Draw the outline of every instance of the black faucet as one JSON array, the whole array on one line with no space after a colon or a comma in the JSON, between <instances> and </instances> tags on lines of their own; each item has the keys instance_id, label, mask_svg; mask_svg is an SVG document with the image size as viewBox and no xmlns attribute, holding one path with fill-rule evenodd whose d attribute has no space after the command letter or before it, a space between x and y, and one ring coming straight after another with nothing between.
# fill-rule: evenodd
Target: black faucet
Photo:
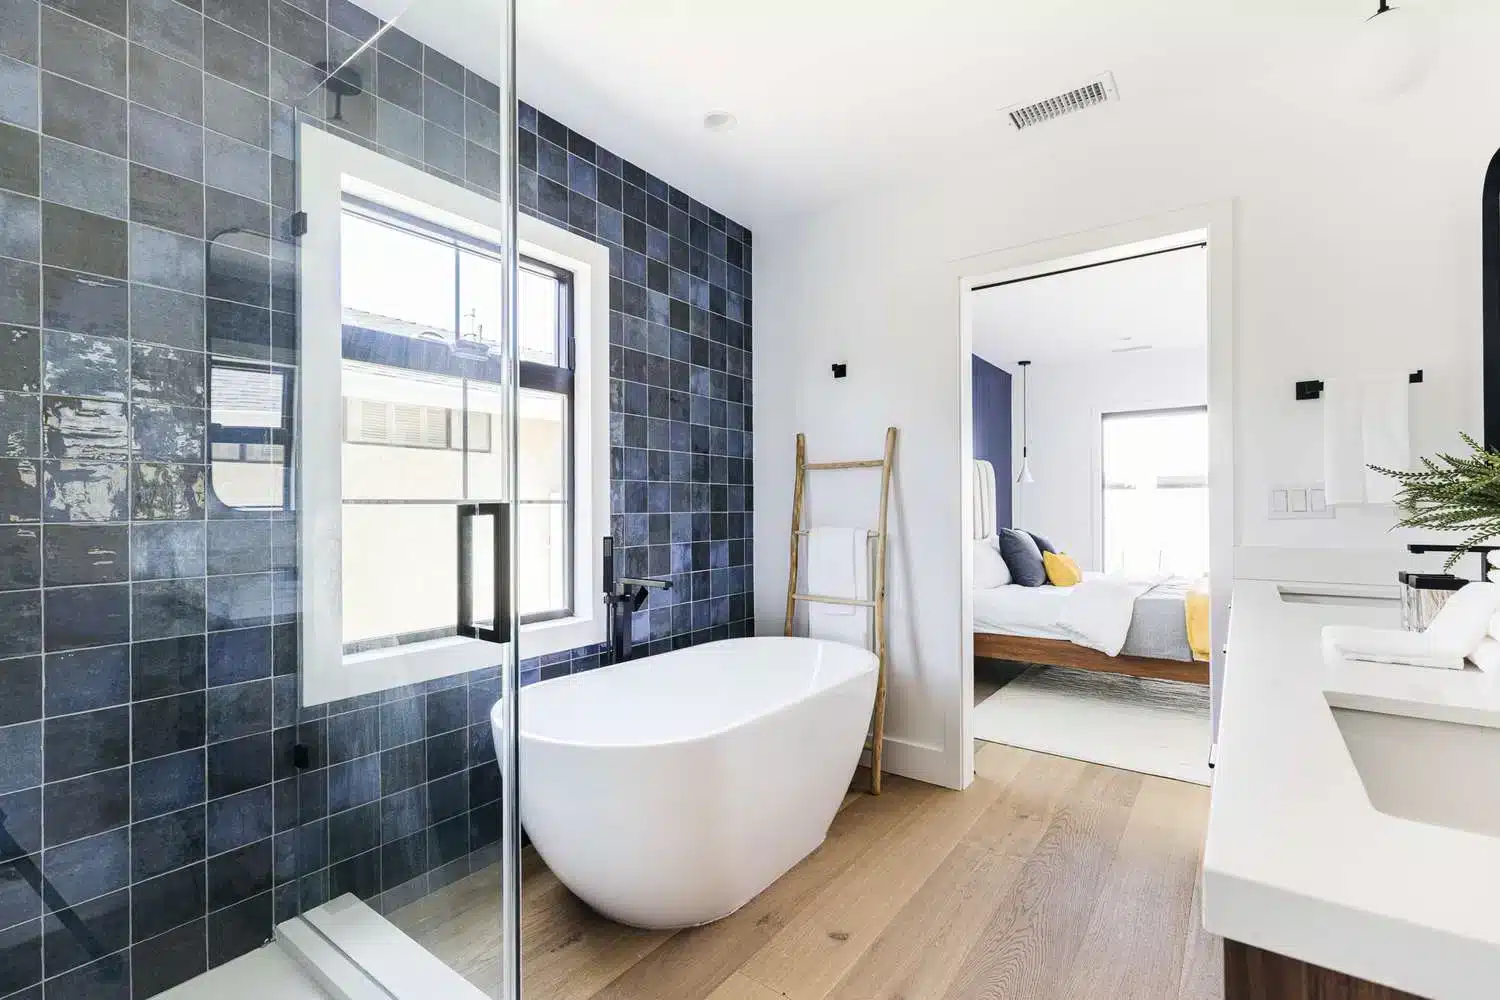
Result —
<instances>
[{"instance_id":1,"label":"black faucet","mask_svg":"<svg viewBox=\"0 0 1500 1000\"><path fill-rule=\"evenodd\" d=\"M651 590L671 590L671 580L626 577L615 579L612 537L604 537L603 542L603 591L609 611L609 630L614 663L622 663L630 658L632 646L632 615L644 605Z\"/></svg>"},{"instance_id":2,"label":"black faucet","mask_svg":"<svg viewBox=\"0 0 1500 1000\"><path fill-rule=\"evenodd\" d=\"M1438 553L1461 551L1478 554L1480 558L1480 581L1489 582L1491 569L1488 556L1491 552L1500 551L1500 546L1477 545L1464 547L1453 545L1418 543L1407 544L1408 551L1413 554Z\"/></svg>"}]
</instances>

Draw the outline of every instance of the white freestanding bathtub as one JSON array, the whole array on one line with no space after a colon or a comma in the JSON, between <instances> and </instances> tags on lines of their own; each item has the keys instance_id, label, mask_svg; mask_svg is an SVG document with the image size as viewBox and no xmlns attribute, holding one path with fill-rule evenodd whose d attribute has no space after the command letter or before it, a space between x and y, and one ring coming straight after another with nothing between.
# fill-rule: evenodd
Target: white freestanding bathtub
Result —
<instances>
[{"instance_id":1,"label":"white freestanding bathtub","mask_svg":"<svg viewBox=\"0 0 1500 1000\"><path fill-rule=\"evenodd\" d=\"M803 638L764 637L715 642L528 686L522 693L519 792L522 823L541 857L566 886L597 911L621 923L649 929L706 924L735 912L822 843L858 765L872 711L878 668L874 654L852 646ZM499 741L500 715L491 713Z\"/></svg>"}]
</instances>

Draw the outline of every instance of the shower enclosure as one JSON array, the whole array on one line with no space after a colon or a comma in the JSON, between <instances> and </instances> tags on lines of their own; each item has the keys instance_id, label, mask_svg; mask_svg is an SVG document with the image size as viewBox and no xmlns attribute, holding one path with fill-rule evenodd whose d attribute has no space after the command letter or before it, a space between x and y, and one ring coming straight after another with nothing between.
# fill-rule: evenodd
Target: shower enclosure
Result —
<instances>
[{"instance_id":1,"label":"shower enclosure","mask_svg":"<svg viewBox=\"0 0 1500 1000\"><path fill-rule=\"evenodd\" d=\"M527 546L567 530L567 516L517 493L517 414L560 439L567 417L534 381L547 366L518 350L513 2L509 0L0 0L0 643L0 997L214 995L226 974L252 984L279 960L316 995L519 997L519 831L515 783L518 619L558 586L556 580L516 581L517 524L527 525ZM521 273L536 295L563 295L568 275L536 260Z\"/></svg>"},{"instance_id":2,"label":"shower enclosure","mask_svg":"<svg viewBox=\"0 0 1500 1000\"><path fill-rule=\"evenodd\" d=\"M295 864L297 893L278 916L278 938L305 963L356 972L393 996L519 997L519 835L514 738L494 743L493 732L516 733L515 724L492 726L492 715L516 712L518 595L515 573L519 359L513 318L517 284L512 9L450 0L370 1L369 10L330 4L326 63L290 120L297 202L286 223L295 239L297 334L295 364L270 369L283 382L284 424L295 439L291 477L299 551L299 707L295 746L297 822L279 858ZM225 422L214 420L215 443L230 440Z\"/></svg>"}]
</instances>

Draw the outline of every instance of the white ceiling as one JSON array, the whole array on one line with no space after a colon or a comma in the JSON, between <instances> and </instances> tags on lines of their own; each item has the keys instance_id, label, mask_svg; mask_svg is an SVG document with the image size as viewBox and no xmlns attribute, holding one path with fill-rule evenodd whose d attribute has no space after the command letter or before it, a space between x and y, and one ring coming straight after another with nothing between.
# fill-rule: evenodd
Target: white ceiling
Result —
<instances>
[{"instance_id":1,"label":"white ceiling","mask_svg":"<svg viewBox=\"0 0 1500 1000\"><path fill-rule=\"evenodd\" d=\"M974 352L994 364L1011 371L1018 359L1047 364L1101 357L1118 348L1180 349L1206 346L1207 288L1206 250L1192 247L1005 285L975 293L973 320Z\"/></svg>"},{"instance_id":2,"label":"white ceiling","mask_svg":"<svg viewBox=\"0 0 1500 1000\"><path fill-rule=\"evenodd\" d=\"M1375 6L1375 0L933 0L919 3L819 0L518 0L518 68L520 97L746 224L796 213L963 155L974 144L1041 144L1060 131L1084 127L1091 116L1119 113L1119 104L1017 135L1005 124L1001 109L1076 87L1100 71L1114 71L1123 101L1135 108L1179 99L1206 100L1228 88L1247 87L1292 65L1326 67ZM358 0L385 17L406 10L401 27L492 77L500 72L499 0ZM709 134L700 123L711 109L736 113L738 129Z\"/></svg>"}]
</instances>

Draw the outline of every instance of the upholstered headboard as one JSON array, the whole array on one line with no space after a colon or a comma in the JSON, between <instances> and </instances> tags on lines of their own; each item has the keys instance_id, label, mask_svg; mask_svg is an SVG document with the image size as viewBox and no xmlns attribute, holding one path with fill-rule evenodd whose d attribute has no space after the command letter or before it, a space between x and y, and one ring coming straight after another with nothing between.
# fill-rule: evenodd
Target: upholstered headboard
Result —
<instances>
[{"instance_id":1,"label":"upholstered headboard","mask_svg":"<svg viewBox=\"0 0 1500 1000\"><path fill-rule=\"evenodd\" d=\"M973 508L974 512L973 537L977 539L988 537L996 532L997 517L996 498L996 474L992 464L985 460L975 460L973 474Z\"/></svg>"}]
</instances>

